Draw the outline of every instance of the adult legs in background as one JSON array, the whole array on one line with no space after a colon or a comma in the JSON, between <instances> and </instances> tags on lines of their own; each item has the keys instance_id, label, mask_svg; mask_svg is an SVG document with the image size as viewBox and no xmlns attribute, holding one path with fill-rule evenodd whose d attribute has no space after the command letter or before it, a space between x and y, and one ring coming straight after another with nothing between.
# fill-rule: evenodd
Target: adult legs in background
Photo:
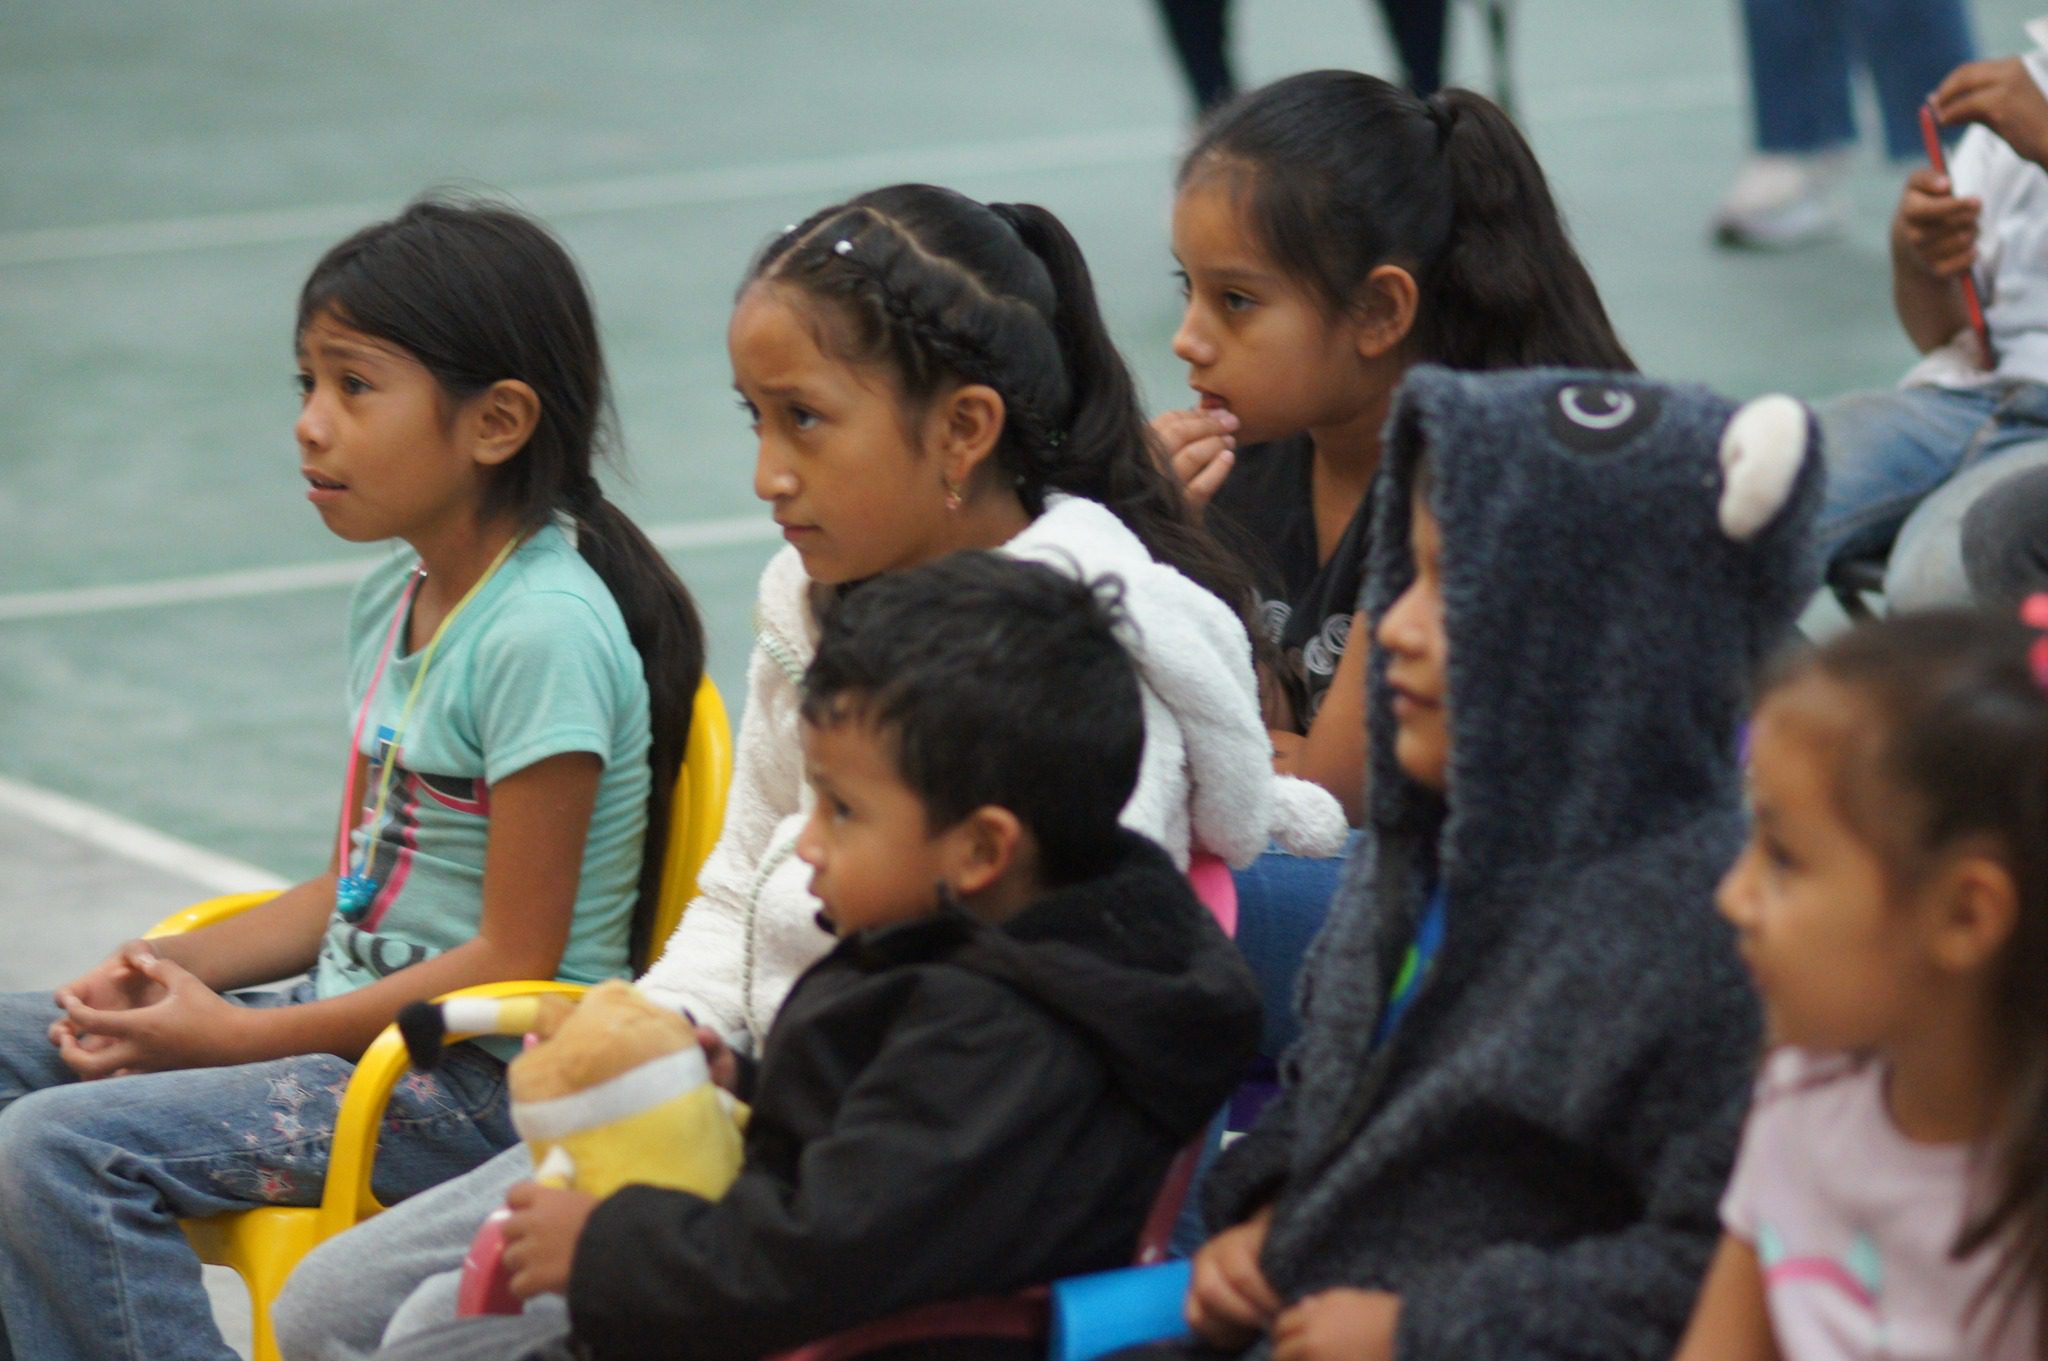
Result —
<instances>
[{"instance_id":1,"label":"adult legs in background","mask_svg":"<svg viewBox=\"0 0 2048 1361\"><path fill-rule=\"evenodd\" d=\"M317 1247L295 1270L271 1310L280 1350L288 1361L355 1361L374 1352L384 1341L455 1319L454 1288L465 1253L484 1218L500 1206L511 1187L534 1174L527 1146L517 1144L468 1173L427 1190Z\"/></svg>"},{"instance_id":2,"label":"adult legs in background","mask_svg":"<svg viewBox=\"0 0 2048 1361\"><path fill-rule=\"evenodd\" d=\"M1377 0L1378 6L1397 51L1408 87L1425 97L1442 88L1445 41L1449 0Z\"/></svg>"},{"instance_id":3,"label":"adult legs in background","mask_svg":"<svg viewBox=\"0 0 2048 1361\"><path fill-rule=\"evenodd\" d=\"M1962 0L1744 0L1743 15L1751 82L1756 155L1744 167L1716 214L1716 234L1726 245L1789 246L1826 236L1840 227L1846 212L1839 185L1846 166L1843 151L1856 140L1851 75L1858 61L1869 67L1878 97L1887 155L1900 160L1919 152L1918 106L1951 70L1974 56L1974 46Z\"/></svg>"},{"instance_id":4,"label":"adult legs in background","mask_svg":"<svg viewBox=\"0 0 2048 1361\"><path fill-rule=\"evenodd\" d=\"M1227 49L1228 0L1156 0L1198 115L1207 112L1236 94L1236 83L1230 67Z\"/></svg>"},{"instance_id":5,"label":"adult legs in background","mask_svg":"<svg viewBox=\"0 0 2048 1361\"><path fill-rule=\"evenodd\" d=\"M176 1221L243 1210L257 1204L315 1204L327 1164L334 1122L353 1065L330 1055L80 1082L56 1075L36 1049L56 1012L47 993L0 996L0 1327L0 1357L39 1361L231 1361L214 1323L198 1264ZM466 1171L512 1141L501 1062L464 1047L440 1071L401 1083L388 1110L376 1171L376 1193L389 1202ZM272 993L263 1002L292 1000Z\"/></svg>"}]
</instances>

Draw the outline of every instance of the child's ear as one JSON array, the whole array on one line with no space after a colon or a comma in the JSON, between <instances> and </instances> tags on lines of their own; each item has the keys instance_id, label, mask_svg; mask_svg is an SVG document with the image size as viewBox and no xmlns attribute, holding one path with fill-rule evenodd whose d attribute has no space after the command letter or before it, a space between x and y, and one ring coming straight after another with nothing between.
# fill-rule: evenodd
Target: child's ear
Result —
<instances>
[{"instance_id":1,"label":"child's ear","mask_svg":"<svg viewBox=\"0 0 2048 1361\"><path fill-rule=\"evenodd\" d=\"M1989 854L1967 854L1953 862L1943 874L1933 927L1932 945L1935 961L1946 970L1959 974L1980 971L2004 948L2017 924L2018 894L2011 872L1997 859Z\"/></svg>"},{"instance_id":2,"label":"child's ear","mask_svg":"<svg viewBox=\"0 0 2048 1361\"><path fill-rule=\"evenodd\" d=\"M1010 810L994 805L985 805L968 814L948 833L953 841L947 867L947 882L957 896L965 898L981 892L1002 879L1017 863L1025 834L1020 820Z\"/></svg>"},{"instance_id":3,"label":"child's ear","mask_svg":"<svg viewBox=\"0 0 2048 1361\"><path fill-rule=\"evenodd\" d=\"M1407 270L1395 265L1379 265L1370 272L1360 287L1358 298L1351 311L1358 353L1369 361L1386 357L1404 343L1413 328L1419 304L1419 290L1413 277Z\"/></svg>"},{"instance_id":4,"label":"child's ear","mask_svg":"<svg viewBox=\"0 0 2048 1361\"><path fill-rule=\"evenodd\" d=\"M929 427L940 461L939 472L948 487L964 487L1000 442L1006 419L1005 403L998 391L984 384L965 384L938 398Z\"/></svg>"},{"instance_id":5,"label":"child's ear","mask_svg":"<svg viewBox=\"0 0 2048 1361\"><path fill-rule=\"evenodd\" d=\"M533 388L522 380L508 379L496 383L468 403L473 456L478 463L487 466L498 466L508 461L522 449L536 428L541 412L541 402Z\"/></svg>"}]
</instances>

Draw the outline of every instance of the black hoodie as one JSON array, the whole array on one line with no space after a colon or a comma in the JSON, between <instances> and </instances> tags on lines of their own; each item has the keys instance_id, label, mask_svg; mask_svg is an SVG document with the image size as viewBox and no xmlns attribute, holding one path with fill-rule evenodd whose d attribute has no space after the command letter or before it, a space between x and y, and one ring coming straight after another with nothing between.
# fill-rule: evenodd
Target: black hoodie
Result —
<instances>
[{"instance_id":1,"label":"black hoodie","mask_svg":"<svg viewBox=\"0 0 2048 1361\"><path fill-rule=\"evenodd\" d=\"M1815 585L1808 536L1821 476L1809 418L1785 397L1743 410L1707 392L1615 376L1551 372L1463 375L1425 366L1408 376L1389 430L1362 608L1376 627L1413 578L1409 517L1421 454L1431 455L1431 507L1439 523L1451 748L1448 800L1416 783L1398 766L1384 653L1369 666L1370 789L1367 831L1305 970L1302 1040L1288 1058L1282 1097L1210 1173L1204 1205L1219 1225L1274 1204L1261 1266L1285 1300L1340 1285L1401 1295L1400 1361L1666 1358L1675 1347L1718 1231L1716 1213L1760 1045L1756 1002L1712 893L1742 837L1736 741L1750 676ZM1376 1051L1370 1039L1433 883L1445 892L1446 937L1403 1020Z\"/></svg>"},{"instance_id":2,"label":"black hoodie","mask_svg":"<svg viewBox=\"0 0 2048 1361\"><path fill-rule=\"evenodd\" d=\"M754 1079L743 1171L718 1203L674 1191L630 1186L599 1205L578 1242L569 1296L574 1338L591 1357L738 1361L776 1352L922 1303L1008 1292L1072 1274L1126 1265L1168 1162L1219 1108L1257 1047L1261 1003L1248 971L1163 850L1127 832L1117 862L1104 875L1049 892L999 928L955 912L847 937L797 981L776 1017Z\"/></svg>"}]
</instances>

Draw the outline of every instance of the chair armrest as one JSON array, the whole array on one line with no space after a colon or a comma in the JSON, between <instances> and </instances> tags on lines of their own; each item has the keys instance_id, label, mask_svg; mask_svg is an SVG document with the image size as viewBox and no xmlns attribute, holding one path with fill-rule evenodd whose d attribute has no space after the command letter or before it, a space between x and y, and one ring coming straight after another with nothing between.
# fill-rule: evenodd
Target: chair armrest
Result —
<instances>
[{"instance_id":1,"label":"chair armrest","mask_svg":"<svg viewBox=\"0 0 2048 1361\"><path fill-rule=\"evenodd\" d=\"M384 1112L392 1091L410 1068L405 1044L396 1026L387 1024L358 1061L344 1095L337 1121L319 1212L323 1239L383 1210L371 1188L373 1165ZM524 980L493 983L458 990L433 1000L440 1002L456 998L501 998L555 994L578 996L587 990L583 985L553 981ZM450 1043L473 1037L468 1034L451 1034L447 1038Z\"/></svg>"},{"instance_id":2,"label":"chair armrest","mask_svg":"<svg viewBox=\"0 0 2048 1361\"><path fill-rule=\"evenodd\" d=\"M183 934L229 919L280 896L275 889L220 896L200 902L168 915L143 933L146 939Z\"/></svg>"}]
</instances>

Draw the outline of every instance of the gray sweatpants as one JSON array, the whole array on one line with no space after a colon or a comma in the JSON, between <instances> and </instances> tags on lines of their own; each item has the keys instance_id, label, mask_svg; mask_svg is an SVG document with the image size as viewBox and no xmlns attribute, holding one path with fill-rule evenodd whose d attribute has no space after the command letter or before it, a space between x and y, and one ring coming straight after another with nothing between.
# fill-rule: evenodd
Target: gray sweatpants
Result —
<instances>
[{"instance_id":1,"label":"gray sweatpants","mask_svg":"<svg viewBox=\"0 0 2048 1361\"><path fill-rule=\"evenodd\" d=\"M271 1311L280 1349L287 1361L361 1361L387 1343L454 1321L461 1264L476 1230L515 1184L532 1176L533 1166L525 1145L518 1144L466 1174L410 1198L315 1249L294 1271ZM527 1319L552 1319L556 1331L566 1332L565 1304L559 1297L539 1297L528 1304Z\"/></svg>"},{"instance_id":2,"label":"gray sweatpants","mask_svg":"<svg viewBox=\"0 0 2048 1361\"><path fill-rule=\"evenodd\" d=\"M529 1312L519 1316L465 1319L433 1327L398 1341L377 1354L378 1361L574 1361L566 1316L550 1319Z\"/></svg>"}]
</instances>

